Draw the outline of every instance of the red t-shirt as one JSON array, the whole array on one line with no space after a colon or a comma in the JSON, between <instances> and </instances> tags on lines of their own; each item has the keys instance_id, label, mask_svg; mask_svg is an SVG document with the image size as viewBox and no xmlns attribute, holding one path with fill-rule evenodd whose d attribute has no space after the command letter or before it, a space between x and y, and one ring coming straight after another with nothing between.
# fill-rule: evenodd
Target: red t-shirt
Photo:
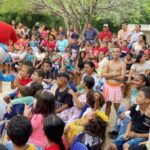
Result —
<instances>
[{"instance_id":1,"label":"red t-shirt","mask_svg":"<svg viewBox=\"0 0 150 150\"><path fill-rule=\"evenodd\" d=\"M54 143L55 144L53 144L50 146L45 148L45 150L60 150L60 149L59 145L58 145Z\"/></svg>"},{"instance_id":2,"label":"red t-shirt","mask_svg":"<svg viewBox=\"0 0 150 150\"><path fill-rule=\"evenodd\" d=\"M128 53L129 50L128 47L122 47L121 50L121 52L126 53Z\"/></svg>"},{"instance_id":3,"label":"red t-shirt","mask_svg":"<svg viewBox=\"0 0 150 150\"><path fill-rule=\"evenodd\" d=\"M21 78L23 79L19 79L18 81L22 87L23 86L24 86L31 82L33 80L30 78Z\"/></svg>"},{"instance_id":4,"label":"red t-shirt","mask_svg":"<svg viewBox=\"0 0 150 150\"><path fill-rule=\"evenodd\" d=\"M100 52L104 52L104 54L107 54L108 52L108 48L106 47L101 47L100 50Z\"/></svg>"},{"instance_id":5,"label":"red t-shirt","mask_svg":"<svg viewBox=\"0 0 150 150\"><path fill-rule=\"evenodd\" d=\"M17 40L17 35L15 31L12 26L4 22L0 21L0 43L2 43L8 45L9 45L9 42L10 40L15 43Z\"/></svg>"},{"instance_id":6,"label":"red t-shirt","mask_svg":"<svg viewBox=\"0 0 150 150\"><path fill-rule=\"evenodd\" d=\"M112 36L110 31L105 32L103 31L99 33L99 38L102 42L105 38L107 41L111 41L111 36Z\"/></svg>"},{"instance_id":7,"label":"red t-shirt","mask_svg":"<svg viewBox=\"0 0 150 150\"><path fill-rule=\"evenodd\" d=\"M100 51L100 47L99 46L97 47L93 47L92 50L93 56L98 56Z\"/></svg>"},{"instance_id":8,"label":"red t-shirt","mask_svg":"<svg viewBox=\"0 0 150 150\"><path fill-rule=\"evenodd\" d=\"M56 40L52 41L53 42L49 41L48 43L48 47L51 49L54 49L56 45Z\"/></svg>"}]
</instances>

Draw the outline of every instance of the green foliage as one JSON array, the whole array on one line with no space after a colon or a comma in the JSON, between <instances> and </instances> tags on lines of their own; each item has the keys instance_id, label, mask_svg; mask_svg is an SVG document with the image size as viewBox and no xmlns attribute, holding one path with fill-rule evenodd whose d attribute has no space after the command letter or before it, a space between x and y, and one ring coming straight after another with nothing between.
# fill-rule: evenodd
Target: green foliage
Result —
<instances>
[{"instance_id":1,"label":"green foliage","mask_svg":"<svg viewBox=\"0 0 150 150\"><path fill-rule=\"evenodd\" d=\"M47 26L54 27L58 28L58 26L63 26L65 25L67 29L70 23L74 25L81 31L84 25L87 21L91 20L95 26L99 29L101 28L103 23L107 23L116 31L120 25L121 22L136 23L150 23L150 0L0 0L0 19L10 23L13 18L17 23L22 22L26 24L31 27L33 25L38 21L42 24L46 24Z\"/></svg>"}]
</instances>

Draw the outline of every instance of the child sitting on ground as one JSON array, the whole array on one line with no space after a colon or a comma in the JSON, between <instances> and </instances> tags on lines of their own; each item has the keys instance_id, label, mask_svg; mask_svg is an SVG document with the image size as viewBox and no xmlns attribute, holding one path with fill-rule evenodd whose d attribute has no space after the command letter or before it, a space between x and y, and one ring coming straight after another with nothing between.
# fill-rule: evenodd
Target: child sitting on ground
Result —
<instances>
[{"instance_id":1,"label":"child sitting on ground","mask_svg":"<svg viewBox=\"0 0 150 150\"><path fill-rule=\"evenodd\" d=\"M45 73L43 81L47 83L48 84L52 83L53 79L52 65L51 61L47 61L49 60L45 61L43 66L44 72Z\"/></svg>"},{"instance_id":2,"label":"child sitting on ground","mask_svg":"<svg viewBox=\"0 0 150 150\"><path fill-rule=\"evenodd\" d=\"M85 76L82 83L82 86L84 90L84 93L79 96L74 91L70 89L68 92L69 93L72 95L74 103L74 106L70 108L68 115L68 119L66 123L68 124L68 123L72 122L80 117L80 115L82 110L82 108L83 110L86 105L86 97L88 92L93 88L95 83L94 78L89 76ZM86 111L86 108L85 109Z\"/></svg>"},{"instance_id":3,"label":"child sitting on ground","mask_svg":"<svg viewBox=\"0 0 150 150\"><path fill-rule=\"evenodd\" d=\"M91 115L92 114L97 110L100 110L101 108L104 104L104 99L103 95L92 90L90 90L87 95L87 99L86 103L88 104L89 108L88 107L84 113L83 112L82 118L79 119L69 124L66 128L68 140L69 143L71 144L76 136L84 131L84 123L90 118L92 118ZM108 119L107 116L106 118Z\"/></svg>"},{"instance_id":4,"label":"child sitting on ground","mask_svg":"<svg viewBox=\"0 0 150 150\"><path fill-rule=\"evenodd\" d=\"M36 99L35 100L33 108L33 115L31 111L32 111L31 108L26 106L24 111L24 115L30 119L31 120L31 124L33 129L33 131L29 139L29 142L35 145L37 149L44 149L48 142L43 132L43 125L45 117L46 117L50 114L54 114L55 112L55 99L54 95L46 91L42 90L41 90L37 92L35 96Z\"/></svg>"},{"instance_id":5,"label":"child sitting on ground","mask_svg":"<svg viewBox=\"0 0 150 150\"><path fill-rule=\"evenodd\" d=\"M46 136L48 140L48 144L45 149L46 150L65 150L65 147L62 140L63 130L64 132L65 123L57 116L53 114L50 115L45 118L43 129Z\"/></svg>"},{"instance_id":6,"label":"child sitting on ground","mask_svg":"<svg viewBox=\"0 0 150 150\"><path fill-rule=\"evenodd\" d=\"M57 112L59 116L60 116L64 121L66 116L67 118L68 112L66 111L69 107L70 109L73 105L72 95L68 93L69 89L68 86L69 78L70 80L68 73L62 72L63 73L59 73L57 77L57 81L58 89L57 87L55 95L56 101L56 114Z\"/></svg>"},{"instance_id":7,"label":"child sitting on ground","mask_svg":"<svg viewBox=\"0 0 150 150\"><path fill-rule=\"evenodd\" d=\"M141 88L136 99L136 104L131 107L130 114L131 120L129 123L125 134L119 137L111 144L110 149L113 150L119 150L123 149L124 150L128 150L130 146L137 145L142 142L146 141L147 140L149 136L150 124L150 118L146 113L147 108L150 103L150 87L144 87L142 88Z\"/></svg>"},{"instance_id":8,"label":"child sitting on ground","mask_svg":"<svg viewBox=\"0 0 150 150\"><path fill-rule=\"evenodd\" d=\"M36 150L35 146L32 144L27 143L29 138L32 133L32 127L30 122L26 117L22 116L15 116L15 117L11 119L7 126L7 132L8 138L13 142L11 143L9 142L4 145L9 149L7 150Z\"/></svg>"},{"instance_id":9,"label":"child sitting on ground","mask_svg":"<svg viewBox=\"0 0 150 150\"><path fill-rule=\"evenodd\" d=\"M42 84L44 89L47 89L48 88L47 84L43 81L45 74L43 70L42 69L39 69L35 70L32 76L33 82L38 82Z\"/></svg>"}]
</instances>

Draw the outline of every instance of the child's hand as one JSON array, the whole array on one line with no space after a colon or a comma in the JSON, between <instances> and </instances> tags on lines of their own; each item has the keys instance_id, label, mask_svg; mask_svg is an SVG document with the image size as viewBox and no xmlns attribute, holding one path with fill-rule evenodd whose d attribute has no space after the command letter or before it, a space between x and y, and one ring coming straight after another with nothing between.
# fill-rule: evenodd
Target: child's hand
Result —
<instances>
[{"instance_id":1,"label":"child's hand","mask_svg":"<svg viewBox=\"0 0 150 150\"><path fill-rule=\"evenodd\" d=\"M32 110L32 108L26 105L25 104L24 112L24 116L30 119L32 116L31 108Z\"/></svg>"},{"instance_id":2,"label":"child's hand","mask_svg":"<svg viewBox=\"0 0 150 150\"><path fill-rule=\"evenodd\" d=\"M120 117L122 120L126 118L125 112L121 113Z\"/></svg>"},{"instance_id":3,"label":"child's hand","mask_svg":"<svg viewBox=\"0 0 150 150\"><path fill-rule=\"evenodd\" d=\"M129 133L127 131L124 135L124 139L127 140L129 139Z\"/></svg>"},{"instance_id":4,"label":"child's hand","mask_svg":"<svg viewBox=\"0 0 150 150\"><path fill-rule=\"evenodd\" d=\"M11 106L12 108L11 104L7 104L7 112L10 113L11 111Z\"/></svg>"},{"instance_id":5,"label":"child's hand","mask_svg":"<svg viewBox=\"0 0 150 150\"><path fill-rule=\"evenodd\" d=\"M134 138L138 136L137 135L135 132L131 131L128 133L128 135L130 138Z\"/></svg>"}]
</instances>

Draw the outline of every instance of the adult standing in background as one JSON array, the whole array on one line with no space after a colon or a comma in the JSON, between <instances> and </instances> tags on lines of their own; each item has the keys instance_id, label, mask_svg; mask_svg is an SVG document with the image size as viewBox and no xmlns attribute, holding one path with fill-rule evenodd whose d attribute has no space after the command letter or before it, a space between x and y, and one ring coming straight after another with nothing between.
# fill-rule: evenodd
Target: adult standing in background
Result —
<instances>
[{"instance_id":1,"label":"adult standing in background","mask_svg":"<svg viewBox=\"0 0 150 150\"><path fill-rule=\"evenodd\" d=\"M103 32L102 30L99 34L99 40L100 42L104 40L110 42L111 40L112 34L109 30L109 28L108 24L104 24L103 27Z\"/></svg>"},{"instance_id":2,"label":"adult standing in background","mask_svg":"<svg viewBox=\"0 0 150 150\"><path fill-rule=\"evenodd\" d=\"M122 25L122 29L118 32L118 40L120 47L121 45L121 43L125 40L127 40L129 43L132 32L128 29L128 27L127 23L123 23Z\"/></svg>"},{"instance_id":3,"label":"adult standing in background","mask_svg":"<svg viewBox=\"0 0 150 150\"><path fill-rule=\"evenodd\" d=\"M87 27L84 32L83 35L83 42L90 41L92 43L94 43L97 38L99 32L98 31L98 30L93 27L91 23L89 23L88 22Z\"/></svg>"}]
</instances>

